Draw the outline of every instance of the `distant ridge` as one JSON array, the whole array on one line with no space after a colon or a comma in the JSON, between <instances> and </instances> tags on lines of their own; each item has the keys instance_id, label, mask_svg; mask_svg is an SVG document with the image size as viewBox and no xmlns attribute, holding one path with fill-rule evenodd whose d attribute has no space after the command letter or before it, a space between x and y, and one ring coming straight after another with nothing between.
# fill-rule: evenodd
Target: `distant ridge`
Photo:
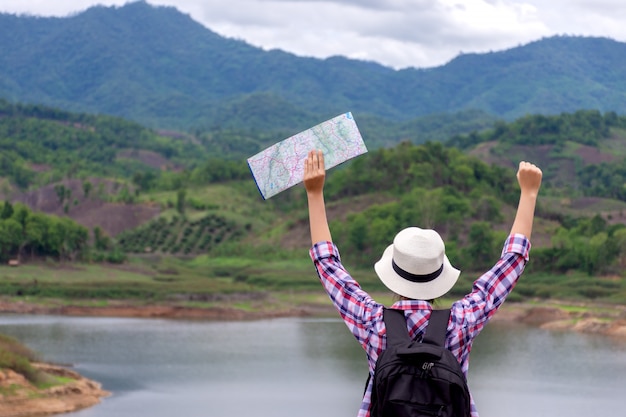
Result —
<instances>
[{"instance_id":1,"label":"distant ridge","mask_svg":"<svg viewBox=\"0 0 626 417\"><path fill-rule=\"evenodd\" d=\"M227 127L264 128L268 120L286 123L281 128L305 127L313 121L320 121L346 111L393 121L408 121L424 115L456 112L470 109L482 111L508 120L530 113L555 114L585 109L626 113L626 44L605 38L571 37L551 37L505 51L483 54L464 54L437 68L394 70L375 63L336 57L326 59L304 58L279 50L265 51L241 41L222 37L172 7L155 7L141 1L118 7L96 6L78 14L63 18L48 18L0 14L0 98L27 103L41 103L73 111L110 114L137 121L148 126L169 129L189 129L199 127ZM285 117L285 111L292 111L296 118Z\"/></svg>"}]
</instances>

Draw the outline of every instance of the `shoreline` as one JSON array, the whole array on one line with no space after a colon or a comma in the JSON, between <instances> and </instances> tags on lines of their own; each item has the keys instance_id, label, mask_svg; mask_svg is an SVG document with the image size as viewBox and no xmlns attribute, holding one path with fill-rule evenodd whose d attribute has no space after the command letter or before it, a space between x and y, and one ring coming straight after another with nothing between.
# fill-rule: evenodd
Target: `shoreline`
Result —
<instances>
[{"instance_id":1,"label":"shoreline","mask_svg":"<svg viewBox=\"0 0 626 417\"><path fill-rule=\"evenodd\" d=\"M313 303L289 304L278 306L269 304L248 309L236 308L230 302L204 306L187 306L174 303L142 304L131 301L107 301L105 305L93 305L42 303L0 299L0 314L26 314L97 317L180 319L190 319L224 321L233 321L296 317L339 317L331 303L326 301ZM550 330L599 334L626 338L626 306L622 305L592 304L550 300L519 303L508 302L504 304L491 320L498 322L515 322Z\"/></svg>"},{"instance_id":2,"label":"shoreline","mask_svg":"<svg viewBox=\"0 0 626 417\"><path fill-rule=\"evenodd\" d=\"M552 331L577 332L587 334L593 334L626 339L626 306L618 305L593 305L585 303L575 304L568 302L549 301L541 305L533 303L505 303L493 317L492 322L515 322Z\"/></svg>"},{"instance_id":3,"label":"shoreline","mask_svg":"<svg viewBox=\"0 0 626 417\"><path fill-rule=\"evenodd\" d=\"M0 387L2 391L0 398L0 417L34 417L73 412L88 408L100 403L102 398L108 397L111 393L102 389L102 385L62 366L45 363L32 363L32 366L45 373L57 377L72 380L69 382L47 388L40 389L31 384L24 376L9 369L0 370Z\"/></svg>"}]
</instances>

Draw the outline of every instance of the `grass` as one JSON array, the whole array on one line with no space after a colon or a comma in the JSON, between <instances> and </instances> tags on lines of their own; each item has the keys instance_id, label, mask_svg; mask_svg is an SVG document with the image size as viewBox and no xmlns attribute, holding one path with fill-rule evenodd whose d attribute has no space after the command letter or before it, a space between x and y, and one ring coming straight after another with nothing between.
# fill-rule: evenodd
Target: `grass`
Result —
<instances>
[{"instance_id":1,"label":"grass","mask_svg":"<svg viewBox=\"0 0 626 417\"><path fill-rule=\"evenodd\" d=\"M615 308L615 305L611 304L600 304L585 302L575 302L571 300L543 300L535 299L526 301L528 304L536 306L550 306L555 307L565 312L571 313L578 318L571 319L576 321L585 316L591 316L603 320L610 321L611 317L620 316L620 311Z\"/></svg>"},{"instance_id":2,"label":"grass","mask_svg":"<svg viewBox=\"0 0 626 417\"><path fill-rule=\"evenodd\" d=\"M59 376L46 374L48 378L47 378L46 382L41 382L35 385L39 389L45 389L56 386L63 385L76 381L72 378Z\"/></svg>"},{"instance_id":3,"label":"grass","mask_svg":"<svg viewBox=\"0 0 626 417\"><path fill-rule=\"evenodd\" d=\"M204 255L189 259L152 255L131 257L125 265L43 263L22 265L16 268L0 266L0 294L11 299L52 306L72 305L90 307L105 307L122 301L138 305L174 304L194 307L231 306L246 311L284 310L297 305L323 306L331 304L324 292L306 251L288 251L270 246L261 249L240 244L213 256ZM626 279L621 277L603 278L577 273L561 275L537 274L526 272L508 300L512 302L563 300L570 300L572 309L585 303L616 305L626 305ZM377 295L377 300L390 305L393 301L371 268L360 269L345 265L366 292ZM463 296L471 290L473 282L482 272L473 273L464 271L450 295L451 299Z\"/></svg>"},{"instance_id":4,"label":"grass","mask_svg":"<svg viewBox=\"0 0 626 417\"><path fill-rule=\"evenodd\" d=\"M4 335L0 335L0 369L10 369L22 375L33 384L42 383L47 381L46 375L42 373L32 366L31 362L37 360L37 355L28 348L20 343L15 339Z\"/></svg>"},{"instance_id":5,"label":"grass","mask_svg":"<svg viewBox=\"0 0 626 417\"><path fill-rule=\"evenodd\" d=\"M168 295L178 293L211 293L249 291L251 287L247 284L237 283L228 278L224 279L208 271L193 267L182 261L174 262L170 260L164 262L164 266L151 264L150 259L143 262L137 262L127 269L115 266L93 265L85 265L80 267L59 265L53 268L42 265L23 265L18 268L0 267L0 293L10 296L26 296L42 298L100 299L119 299L160 300L165 299Z\"/></svg>"},{"instance_id":6,"label":"grass","mask_svg":"<svg viewBox=\"0 0 626 417\"><path fill-rule=\"evenodd\" d=\"M613 128L611 138L604 141L600 143L600 148L601 150L611 154L617 159L626 157L626 149L623 144L626 142L626 129L621 129Z\"/></svg>"},{"instance_id":7,"label":"grass","mask_svg":"<svg viewBox=\"0 0 626 417\"><path fill-rule=\"evenodd\" d=\"M16 384L12 384L8 387L0 387L0 397L8 397L17 395L18 393L22 388L22 387Z\"/></svg>"},{"instance_id":8,"label":"grass","mask_svg":"<svg viewBox=\"0 0 626 417\"><path fill-rule=\"evenodd\" d=\"M527 274L520 281L515 291L527 298L570 300L579 302L584 301L598 303L605 303L626 305L626 280L622 277L597 277L578 272L569 274L558 275L550 274Z\"/></svg>"},{"instance_id":9,"label":"grass","mask_svg":"<svg viewBox=\"0 0 626 417\"><path fill-rule=\"evenodd\" d=\"M187 209L187 214L191 219L212 213L222 216L239 224L250 223L255 230L264 229L275 220L276 212L273 205L263 200L258 193L252 181L235 181L227 183L213 184L208 187L192 187L187 190L186 199L195 201L208 207L206 211L196 211L192 209ZM177 194L174 190L170 192L155 192L142 196L142 200L159 203L163 206L176 203ZM168 219L179 215L173 208L166 211L161 215Z\"/></svg>"},{"instance_id":10,"label":"grass","mask_svg":"<svg viewBox=\"0 0 626 417\"><path fill-rule=\"evenodd\" d=\"M74 381L73 378L49 374L33 366L32 362L39 362L39 355L34 352L14 338L0 334L0 370L10 369L16 373L21 375L37 389L41 390L60 385L64 385ZM32 398L38 397L40 393L32 391L32 387L24 386L17 384L12 384L8 386L0 386L0 398L15 396L20 394L27 389L28 396Z\"/></svg>"},{"instance_id":11,"label":"grass","mask_svg":"<svg viewBox=\"0 0 626 417\"><path fill-rule=\"evenodd\" d=\"M187 260L170 257L149 256L131 258L124 266L106 265L25 264L17 268L0 267L0 293L11 300L56 307L67 305L90 307L104 307L121 302L137 305L173 304L189 307L203 308L225 306L237 308L243 311L285 311L301 305L327 307L331 304L323 290L308 255L287 253L280 256L269 256L264 260L243 256L199 257ZM356 270L354 276L368 292L387 295L386 291L372 270Z\"/></svg>"}]
</instances>

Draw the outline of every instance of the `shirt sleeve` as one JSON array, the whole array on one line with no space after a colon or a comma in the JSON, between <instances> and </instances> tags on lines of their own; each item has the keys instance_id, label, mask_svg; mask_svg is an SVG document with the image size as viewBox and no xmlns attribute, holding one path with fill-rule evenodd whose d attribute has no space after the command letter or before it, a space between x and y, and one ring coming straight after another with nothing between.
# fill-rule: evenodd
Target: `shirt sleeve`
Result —
<instances>
[{"instance_id":1,"label":"shirt sleeve","mask_svg":"<svg viewBox=\"0 0 626 417\"><path fill-rule=\"evenodd\" d=\"M371 324L375 318L382 314L382 306L371 298L350 275L342 265L337 247L330 241L316 243L310 250L310 255L322 284L325 290L347 326L362 346L366 347L368 340L368 333L371 329Z\"/></svg>"},{"instance_id":2,"label":"shirt sleeve","mask_svg":"<svg viewBox=\"0 0 626 417\"><path fill-rule=\"evenodd\" d=\"M500 259L494 266L475 281L471 292L453 305L453 315L458 323L473 329L474 336L481 330L484 325L503 303L508 295L513 289L522 273L529 258L530 242L524 235L515 234L508 237L505 242Z\"/></svg>"}]
</instances>

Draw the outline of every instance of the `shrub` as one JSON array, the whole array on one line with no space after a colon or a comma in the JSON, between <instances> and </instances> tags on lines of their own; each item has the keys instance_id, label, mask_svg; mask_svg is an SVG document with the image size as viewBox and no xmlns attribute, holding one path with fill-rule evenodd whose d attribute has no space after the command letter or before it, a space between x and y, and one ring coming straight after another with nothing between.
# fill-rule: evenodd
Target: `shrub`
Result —
<instances>
[{"instance_id":1,"label":"shrub","mask_svg":"<svg viewBox=\"0 0 626 417\"><path fill-rule=\"evenodd\" d=\"M13 338L4 335L0 335L0 368L10 369L22 375L28 380L33 383L39 383L44 379L44 375L31 365L31 361L34 361L38 359L36 354Z\"/></svg>"}]
</instances>

